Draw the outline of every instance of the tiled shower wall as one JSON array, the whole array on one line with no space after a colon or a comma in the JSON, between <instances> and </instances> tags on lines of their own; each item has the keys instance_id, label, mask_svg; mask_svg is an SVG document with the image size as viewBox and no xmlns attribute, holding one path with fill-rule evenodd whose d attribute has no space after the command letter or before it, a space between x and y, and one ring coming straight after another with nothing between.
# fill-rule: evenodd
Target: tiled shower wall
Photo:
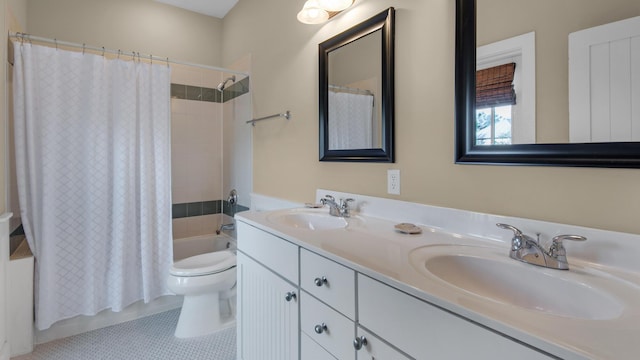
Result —
<instances>
[{"instance_id":1,"label":"tiled shower wall","mask_svg":"<svg viewBox=\"0 0 640 360\"><path fill-rule=\"evenodd\" d=\"M222 188L222 103L216 98L213 92L224 74L216 71L172 64L172 98L171 102L172 116L171 142L172 150L172 201L174 205L173 234L174 239L200 235L207 233L214 233L221 221L221 215L215 208L205 213L201 210L197 216L187 216L187 204L200 204L200 210L204 201L210 204L223 199ZM206 92L206 100L211 96L211 101L203 101L202 88L214 90ZM184 203L184 218L180 211ZM192 215L196 206L192 205ZM182 87L184 93L179 92Z\"/></svg>"},{"instance_id":2,"label":"tiled shower wall","mask_svg":"<svg viewBox=\"0 0 640 360\"><path fill-rule=\"evenodd\" d=\"M232 123L245 123L236 119L230 104L251 108L242 102L230 101L249 92L249 78L237 76L237 82L228 84L223 93L216 89L217 85L230 75L222 72L180 65L172 65L171 105L172 109L172 193L173 239L214 233L222 223L230 223L235 212L248 209L241 205L232 206L226 201L231 182L224 186L223 172L238 174L227 163L237 161L247 164L246 155L241 159L223 159L237 156L223 147L223 136L225 132L223 115L226 110L228 119ZM241 171L239 176L234 176L233 182L243 183L237 177L252 181L246 171ZM240 185L241 197L249 197L245 192L245 186ZM226 142L231 143L237 139L229 137Z\"/></svg>"}]
</instances>

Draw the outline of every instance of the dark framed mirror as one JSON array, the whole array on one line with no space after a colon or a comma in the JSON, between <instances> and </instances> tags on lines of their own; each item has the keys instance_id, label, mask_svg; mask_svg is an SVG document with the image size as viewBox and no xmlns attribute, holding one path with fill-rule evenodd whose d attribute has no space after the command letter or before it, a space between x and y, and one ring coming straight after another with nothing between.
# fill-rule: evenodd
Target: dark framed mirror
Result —
<instances>
[{"instance_id":1,"label":"dark framed mirror","mask_svg":"<svg viewBox=\"0 0 640 360\"><path fill-rule=\"evenodd\" d=\"M478 22L476 17L478 10L476 0L456 0L455 85L455 162L459 164L533 165L640 168L640 142L632 141L618 141L570 142L568 138L566 142L533 143L498 145L479 145L477 140L476 105L476 43ZM536 62L547 57L538 53ZM545 42L541 39L536 39L536 46ZM522 11L530 17L532 12ZM538 95L545 90L537 89ZM553 21L546 18L547 25ZM538 119L543 116L539 110ZM566 100L563 106L569 106ZM533 5L539 2L528 2ZM542 106L543 111L548 107Z\"/></svg>"},{"instance_id":2,"label":"dark framed mirror","mask_svg":"<svg viewBox=\"0 0 640 360\"><path fill-rule=\"evenodd\" d=\"M319 161L378 162L394 162L394 25L395 11L393 7L319 44Z\"/></svg>"}]
</instances>

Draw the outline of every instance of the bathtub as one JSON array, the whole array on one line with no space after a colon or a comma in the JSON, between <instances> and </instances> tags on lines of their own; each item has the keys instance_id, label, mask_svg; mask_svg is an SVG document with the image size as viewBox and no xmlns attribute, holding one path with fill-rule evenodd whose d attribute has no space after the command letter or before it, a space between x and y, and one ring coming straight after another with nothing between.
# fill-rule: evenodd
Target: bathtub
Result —
<instances>
[{"instance_id":1,"label":"bathtub","mask_svg":"<svg viewBox=\"0 0 640 360\"><path fill-rule=\"evenodd\" d=\"M173 253L174 261L180 260L189 257L205 253L223 250L230 248L235 248L235 239L224 233L218 234L220 235L212 234L201 235L192 237L173 239Z\"/></svg>"}]
</instances>

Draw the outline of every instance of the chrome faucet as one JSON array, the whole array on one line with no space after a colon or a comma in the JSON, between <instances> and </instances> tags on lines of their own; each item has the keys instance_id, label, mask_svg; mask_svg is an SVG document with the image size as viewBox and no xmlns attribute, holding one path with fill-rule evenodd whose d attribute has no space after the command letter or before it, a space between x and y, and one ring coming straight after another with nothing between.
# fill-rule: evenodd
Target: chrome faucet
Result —
<instances>
[{"instance_id":1,"label":"chrome faucet","mask_svg":"<svg viewBox=\"0 0 640 360\"><path fill-rule=\"evenodd\" d=\"M552 243L548 252L539 244L539 233L537 241L529 236L524 234L514 226L506 224L499 223L495 224L500 228L513 231L514 235L511 242L510 258L535 265L554 269L567 270L570 268L566 258L566 251L562 243L563 240L583 241L587 240L586 237L575 235L559 235L552 238Z\"/></svg>"},{"instance_id":2,"label":"chrome faucet","mask_svg":"<svg viewBox=\"0 0 640 360\"><path fill-rule=\"evenodd\" d=\"M216 234L218 235L224 230L235 230L235 225L234 223L231 223L227 224L221 224L219 228L216 230Z\"/></svg>"},{"instance_id":3,"label":"chrome faucet","mask_svg":"<svg viewBox=\"0 0 640 360\"><path fill-rule=\"evenodd\" d=\"M335 199L332 195L327 195L319 201L324 205L329 205L329 211L330 215L335 216L348 218L350 215L349 202L354 202L355 200L351 198L344 199L340 199L338 204Z\"/></svg>"}]
</instances>

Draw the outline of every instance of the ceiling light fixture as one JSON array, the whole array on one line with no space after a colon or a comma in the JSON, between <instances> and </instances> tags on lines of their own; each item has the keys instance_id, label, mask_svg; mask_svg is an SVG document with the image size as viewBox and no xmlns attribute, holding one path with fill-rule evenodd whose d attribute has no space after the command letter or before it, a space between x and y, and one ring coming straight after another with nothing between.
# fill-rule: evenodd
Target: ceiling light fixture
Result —
<instances>
[{"instance_id":1,"label":"ceiling light fixture","mask_svg":"<svg viewBox=\"0 0 640 360\"><path fill-rule=\"evenodd\" d=\"M302 10L297 14L297 19L301 22L307 24L319 24L325 22L329 19L329 15L327 11L319 7L317 0L307 0L304 5Z\"/></svg>"},{"instance_id":2,"label":"ceiling light fixture","mask_svg":"<svg viewBox=\"0 0 640 360\"><path fill-rule=\"evenodd\" d=\"M307 0L304 4L303 9L298 13L297 17L300 22L307 24L319 24L325 22L342 11L347 9L353 4L354 0Z\"/></svg>"},{"instance_id":3,"label":"ceiling light fixture","mask_svg":"<svg viewBox=\"0 0 640 360\"><path fill-rule=\"evenodd\" d=\"M320 8L324 9L329 12L336 12L345 10L353 4L353 0L319 0L318 3L320 7Z\"/></svg>"}]
</instances>

